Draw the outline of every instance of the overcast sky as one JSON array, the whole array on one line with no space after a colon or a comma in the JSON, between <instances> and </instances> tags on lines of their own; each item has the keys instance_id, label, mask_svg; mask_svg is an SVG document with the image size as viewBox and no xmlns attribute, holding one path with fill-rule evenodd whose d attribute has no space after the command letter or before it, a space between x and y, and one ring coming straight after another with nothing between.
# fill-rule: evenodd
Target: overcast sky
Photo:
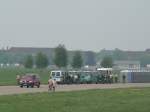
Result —
<instances>
[{"instance_id":1,"label":"overcast sky","mask_svg":"<svg viewBox=\"0 0 150 112\"><path fill-rule=\"evenodd\" d=\"M12 46L27 47L55 47L59 44L65 44L68 49L79 50L91 50L98 51L104 48L108 49L112 49L119 48L125 50L145 50L146 48L150 48L150 0L0 0L0 47Z\"/></svg>"}]
</instances>

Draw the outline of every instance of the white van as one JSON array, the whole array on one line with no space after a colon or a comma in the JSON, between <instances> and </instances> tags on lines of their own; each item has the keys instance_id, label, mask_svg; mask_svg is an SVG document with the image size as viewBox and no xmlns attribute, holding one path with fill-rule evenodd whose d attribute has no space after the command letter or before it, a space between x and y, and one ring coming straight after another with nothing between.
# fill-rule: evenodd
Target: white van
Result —
<instances>
[{"instance_id":1,"label":"white van","mask_svg":"<svg viewBox=\"0 0 150 112\"><path fill-rule=\"evenodd\" d=\"M63 76L64 76L66 72L59 70L57 71L51 71L50 76L51 77L53 78L51 79L55 79L57 83L62 83L63 81Z\"/></svg>"}]
</instances>

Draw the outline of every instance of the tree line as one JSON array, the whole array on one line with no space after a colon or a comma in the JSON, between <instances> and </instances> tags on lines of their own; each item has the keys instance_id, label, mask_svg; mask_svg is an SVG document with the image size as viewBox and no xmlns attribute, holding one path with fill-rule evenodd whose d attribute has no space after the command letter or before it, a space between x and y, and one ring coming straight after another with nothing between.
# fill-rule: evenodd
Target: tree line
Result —
<instances>
[{"instance_id":1,"label":"tree line","mask_svg":"<svg viewBox=\"0 0 150 112\"><path fill-rule=\"evenodd\" d=\"M37 55L35 56L35 60L32 55L28 55L25 60L24 65L25 68L33 68L34 65L36 65L36 68L46 68L48 66L49 62L47 56L41 52L37 53Z\"/></svg>"},{"instance_id":2,"label":"tree line","mask_svg":"<svg viewBox=\"0 0 150 112\"><path fill-rule=\"evenodd\" d=\"M136 61L140 61L140 63L142 67L146 67L146 65L150 63L150 51L139 51L141 52L133 51L123 51L119 49L111 50L106 50L104 49L99 52L87 51L81 51L82 56L83 60L83 65L88 65L93 66L93 65L95 66L97 62L99 64L104 58L105 57L109 56L110 57L115 61L121 60ZM26 59L28 55L32 54L33 55L32 57L34 61L34 66L35 64L35 54L36 56L38 52L36 51L43 51L41 52L47 55L49 61L49 65L54 65L54 52L53 48L51 49L42 50L44 49L37 49L39 48L30 51L30 48L26 48L28 49L27 51L23 49L18 50L18 49L14 51L10 50L6 51L0 50L0 64L5 64L3 65L9 64L13 64L17 63L22 65L23 63L24 65L24 60ZM68 51L68 64L71 65L72 65L72 58L74 54L74 51Z\"/></svg>"},{"instance_id":3,"label":"tree line","mask_svg":"<svg viewBox=\"0 0 150 112\"><path fill-rule=\"evenodd\" d=\"M32 55L28 55L25 60L24 64L25 68L33 68L34 64L36 67L37 68L45 68L49 65L49 61L47 56L41 52L39 52L39 54L38 52L34 58ZM58 68L66 68L68 65L68 52L64 45L58 45L60 46L56 47L54 51L53 62ZM72 61L71 59L71 64L72 68L76 69L80 69L83 65L83 57L81 52L79 51L75 51L73 54ZM107 56L106 57L105 56L101 62L101 66L104 67L109 68L107 67L112 67L113 65L113 61L111 57Z\"/></svg>"},{"instance_id":4,"label":"tree line","mask_svg":"<svg viewBox=\"0 0 150 112\"><path fill-rule=\"evenodd\" d=\"M49 61L47 56L44 53L40 52L38 53L37 53L35 57L31 55L28 55L25 60L24 63L24 67L27 68L33 68L34 64L36 67L37 68L45 68L49 65ZM55 65L59 68L63 68L67 67L68 63L68 54L67 50L64 45L59 45L59 46L55 48L54 53L53 61ZM80 51L75 51L72 59L71 66L76 69L77 69L81 68L83 64L83 60L82 55Z\"/></svg>"}]
</instances>

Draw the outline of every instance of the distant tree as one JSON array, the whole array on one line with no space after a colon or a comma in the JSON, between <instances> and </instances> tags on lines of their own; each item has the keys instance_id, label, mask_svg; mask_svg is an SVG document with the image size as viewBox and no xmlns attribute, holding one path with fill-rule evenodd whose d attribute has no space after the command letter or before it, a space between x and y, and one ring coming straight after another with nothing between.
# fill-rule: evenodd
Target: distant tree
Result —
<instances>
[{"instance_id":1,"label":"distant tree","mask_svg":"<svg viewBox=\"0 0 150 112\"><path fill-rule=\"evenodd\" d=\"M72 63L72 67L78 69L82 67L83 61L82 56L80 52L81 51L76 51L73 57Z\"/></svg>"},{"instance_id":2,"label":"distant tree","mask_svg":"<svg viewBox=\"0 0 150 112\"><path fill-rule=\"evenodd\" d=\"M85 60L84 64L87 65L93 66L96 65L96 57L95 59L96 55L95 53L91 51L87 51L86 53L85 51L85 57L84 55Z\"/></svg>"},{"instance_id":3,"label":"distant tree","mask_svg":"<svg viewBox=\"0 0 150 112\"><path fill-rule=\"evenodd\" d=\"M39 68L46 68L48 66L49 62L47 56L41 52L39 52L38 54L37 52L35 63L36 63L36 67Z\"/></svg>"},{"instance_id":4,"label":"distant tree","mask_svg":"<svg viewBox=\"0 0 150 112\"><path fill-rule=\"evenodd\" d=\"M24 64L25 68L33 68L33 59L32 55L28 55L25 60Z\"/></svg>"},{"instance_id":5,"label":"distant tree","mask_svg":"<svg viewBox=\"0 0 150 112\"><path fill-rule=\"evenodd\" d=\"M112 54L114 54L112 56L114 60L128 60L128 58L127 54L123 51L121 50L116 48L113 52Z\"/></svg>"},{"instance_id":6,"label":"distant tree","mask_svg":"<svg viewBox=\"0 0 150 112\"><path fill-rule=\"evenodd\" d=\"M104 57L101 63L101 66L105 68L109 68L113 67L113 61L111 57L107 56L105 57Z\"/></svg>"},{"instance_id":7,"label":"distant tree","mask_svg":"<svg viewBox=\"0 0 150 112\"><path fill-rule=\"evenodd\" d=\"M55 52L54 61L55 65L60 68L62 67L66 67L68 63L68 56L67 51L64 45L59 45L59 46L55 48Z\"/></svg>"}]
</instances>

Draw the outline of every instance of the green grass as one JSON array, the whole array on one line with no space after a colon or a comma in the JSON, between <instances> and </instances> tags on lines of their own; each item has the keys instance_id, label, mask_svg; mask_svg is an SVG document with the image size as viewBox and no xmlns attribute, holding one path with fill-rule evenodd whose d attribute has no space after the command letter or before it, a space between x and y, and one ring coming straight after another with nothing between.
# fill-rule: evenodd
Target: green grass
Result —
<instances>
[{"instance_id":1,"label":"green grass","mask_svg":"<svg viewBox=\"0 0 150 112\"><path fill-rule=\"evenodd\" d=\"M35 69L31 69L17 68L4 68L2 69L1 67L0 72L0 86L3 85L16 85L16 75L21 75L27 73L36 73L40 75L41 81L43 83L47 83L47 82L49 75L50 71L45 69L43 70Z\"/></svg>"},{"instance_id":2,"label":"green grass","mask_svg":"<svg viewBox=\"0 0 150 112\"><path fill-rule=\"evenodd\" d=\"M104 90L91 90L85 91L71 92L51 93L26 94L20 95L4 96L0 96L0 111L3 112L149 112L150 110L150 88L142 88L140 89L124 89Z\"/></svg>"}]
</instances>

